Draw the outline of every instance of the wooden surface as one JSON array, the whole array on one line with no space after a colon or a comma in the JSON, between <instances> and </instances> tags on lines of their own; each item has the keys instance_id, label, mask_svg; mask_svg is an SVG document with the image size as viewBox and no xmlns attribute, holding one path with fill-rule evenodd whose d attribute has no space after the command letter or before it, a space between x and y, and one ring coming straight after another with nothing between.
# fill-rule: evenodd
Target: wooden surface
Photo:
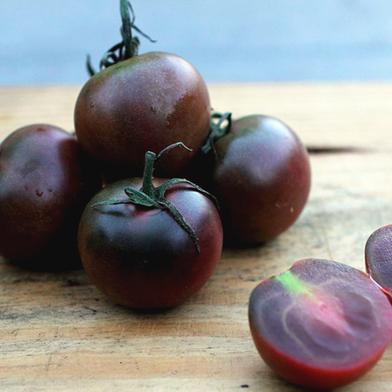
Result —
<instances>
[{"instance_id":1,"label":"wooden surface","mask_svg":"<svg viewBox=\"0 0 392 392\"><path fill-rule=\"evenodd\" d=\"M313 186L309 204L297 223L287 232L268 245L252 249L226 251L214 275L205 287L184 306L164 314L141 315L113 305L90 284L83 273L51 274L28 273L0 261L0 391L230 391L299 391L276 378L258 356L250 337L247 320L247 304L250 291L261 280L290 266L295 260L306 257L330 258L364 269L363 250L367 238L376 227L392 222L392 85L342 85L258 85L210 86L215 109L233 111L236 116L251 113L265 113L280 117L294 128L305 142L319 152L312 155ZM49 122L72 129L72 111L78 88L0 88L0 139L21 125L37 122ZM376 367L359 381L341 390L348 392L392 391L392 348Z\"/></svg>"}]
</instances>

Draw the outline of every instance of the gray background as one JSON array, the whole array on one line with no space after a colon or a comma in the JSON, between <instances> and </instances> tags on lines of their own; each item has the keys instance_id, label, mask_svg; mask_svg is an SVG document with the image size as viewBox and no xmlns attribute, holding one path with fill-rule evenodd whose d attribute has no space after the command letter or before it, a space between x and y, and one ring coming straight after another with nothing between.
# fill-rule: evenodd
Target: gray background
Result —
<instances>
[{"instance_id":1,"label":"gray background","mask_svg":"<svg viewBox=\"0 0 392 392\"><path fill-rule=\"evenodd\" d=\"M155 46L143 40L142 52L154 49L174 52L185 57L198 68L208 81L276 81L319 80L392 80L392 0L159 0L133 0L139 27L160 41ZM120 24L118 0L0 0L0 85L31 84L80 83L87 79L83 62L87 52L91 53L96 63L105 50L119 40L119 28Z\"/></svg>"}]
</instances>

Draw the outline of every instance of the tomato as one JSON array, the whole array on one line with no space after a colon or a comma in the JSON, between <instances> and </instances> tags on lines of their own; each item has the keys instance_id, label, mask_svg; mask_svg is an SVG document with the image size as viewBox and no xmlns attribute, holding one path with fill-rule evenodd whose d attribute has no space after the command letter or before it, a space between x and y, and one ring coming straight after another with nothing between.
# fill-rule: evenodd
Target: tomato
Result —
<instances>
[{"instance_id":1,"label":"tomato","mask_svg":"<svg viewBox=\"0 0 392 392\"><path fill-rule=\"evenodd\" d=\"M392 339L392 309L387 298L366 274L349 266L327 260L308 259L296 262L290 270L262 282L253 290L249 304L249 318L252 335L256 346L263 359L276 373L289 382L314 390L329 390L352 382L368 371L380 358Z\"/></svg>"},{"instance_id":2,"label":"tomato","mask_svg":"<svg viewBox=\"0 0 392 392\"><path fill-rule=\"evenodd\" d=\"M371 277L382 289L386 293L392 304L392 262L391 258L392 252L392 225L386 225L376 230L369 238L366 244L365 253L366 269Z\"/></svg>"},{"instance_id":3,"label":"tomato","mask_svg":"<svg viewBox=\"0 0 392 392\"><path fill-rule=\"evenodd\" d=\"M98 190L98 177L88 163L74 136L55 126L43 124L36 124L19 129L6 138L0 146L0 226L2 227L0 239L0 255L31 268L60 269L80 265L77 255L76 240L78 221L85 206L91 197Z\"/></svg>"},{"instance_id":4,"label":"tomato","mask_svg":"<svg viewBox=\"0 0 392 392\"><path fill-rule=\"evenodd\" d=\"M128 31L128 35L123 36L124 41L119 54L110 51L109 58L115 57L116 61L110 62L110 66L93 76L85 85L79 95L75 109L75 128L78 139L85 150L93 157L102 163L106 169L122 173L116 177L142 174L145 152L149 150L157 153L168 145L181 141L194 151L190 153L180 152L165 157L157 168L161 174L172 176L183 172L202 145L209 131L210 103L207 87L202 77L192 65L177 55L161 52L151 52L139 55L137 53L139 42L131 33L134 26L134 20L128 20L127 1L122 0L123 31Z\"/></svg>"},{"instance_id":5,"label":"tomato","mask_svg":"<svg viewBox=\"0 0 392 392\"><path fill-rule=\"evenodd\" d=\"M255 244L273 239L292 225L296 220L305 206L309 194L311 180L309 158L305 148L299 139L289 127L276 118L259 115L251 115L232 122L229 132L217 139L214 143L215 160L212 172L211 185L211 191L218 199L221 206L225 231L233 242L246 244Z\"/></svg>"},{"instance_id":6,"label":"tomato","mask_svg":"<svg viewBox=\"0 0 392 392\"><path fill-rule=\"evenodd\" d=\"M202 190L193 184L181 179L164 180L159 178L152 181L152 172L156 157L155 153L147 152L144 180L137 178L117 182L109 185L93 198L86 208L81 220L79 231L79 249L84 268L94 284L116 303L135 309L147 310L169 308L179 305L202 287L212 273L221 255L223 238L221 221L213 200Z\"/></svg>"}]
</instances>

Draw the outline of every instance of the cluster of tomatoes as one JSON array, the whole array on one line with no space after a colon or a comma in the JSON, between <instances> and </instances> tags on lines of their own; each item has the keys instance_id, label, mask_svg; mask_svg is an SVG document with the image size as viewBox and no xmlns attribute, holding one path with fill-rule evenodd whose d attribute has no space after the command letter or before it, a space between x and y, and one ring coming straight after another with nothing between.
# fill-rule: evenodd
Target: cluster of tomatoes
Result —
<instances>
[{"instance_id":1,"label":"cluster of tomatoes","mask_svg":"<svg viewBox=\"0 0 392 392\"><path fill-rule=\"evenodd\" d=\"M88 62L91 77L80 92L75 109L75 136L53 125L36 124L19 129L6 138L0 147L0 224L3 229L0 238L0 256L32 269L61 270L77 267L81 261L92 282L116 303L135 309L152 310L171 308L180 304L201 288L211 275L221 256L224 234L227 244L254 245L273 239L292 225L303 210L310 191L310 167L307 151L293 131L278 119L261 115L252 115L233 120L231 113L212 113L207 85L195 68L181 57L163 52L138 53L139 39L132 34L133 29L149 38L136 27L132 8L126 0L121 0L122 42L109 50L101 61L98 74ZM392 311L386 298L368 276L350 267L329 261L312 259L298 262L287 272L262 282L252 293L249 306L250 325L255 343L266 362L283 377L297 384L322 388L339 386L351 381L362 374L376 362L391 339ZM378 249L386 247L373 239L370 243L368 262L381 257Z\"/></svg>"},{"instance_id":2,"label":"cluster of tomatoes","mask_svg":"<svg viewBox=\"0 0 392 392\"><path fill-rule=\"evenodd\" d=\"M38 269L61 269L74 267L80 258L84 268L94 284L117 303L136 309L163 309L178 305L202 287L212 273L221 256L224 231L227 242L254 245L272 239L288 228L300 214L306 202L310 187L310 169L307 151L292 130L278 119L259 115L253 115L233 121L230 113L212 113L208 89L202 77L192 65L179 56L162 52L138 54L139 38L133 35L134 30L150 39L136 27L132 8L126 0L121 0L122 42L109 50L101 61L98 73L87 60L91 77L80 92L74 111L75 136L53 125L37 124L19 129L6 138L0 148L0 225L7 228L0 238L0 255L19 264Z\"/></svg>"}]
</instances>

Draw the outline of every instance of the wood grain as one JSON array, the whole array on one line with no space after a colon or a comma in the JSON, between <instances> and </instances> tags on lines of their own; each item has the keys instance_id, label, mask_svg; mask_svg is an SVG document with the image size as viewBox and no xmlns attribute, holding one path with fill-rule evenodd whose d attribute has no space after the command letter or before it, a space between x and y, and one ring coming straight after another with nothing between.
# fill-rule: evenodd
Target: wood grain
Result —
<instances>
[{"instance_id":1,"label":"wood grain","mask_svg":"<svg viewBox=\"0 0 392 392\"><path fill-rule=\"evenodd\" d=\"M215 274L203 289L182 307L163 314L141 315L113 305L90 284L82 272L59 274L30 273L0 261L0 387L1 391L220 391L300 391L275 377L259 357L250 338L247 321L247 303L250 291L259 281L288 267L297 259L308 257L332 258L362 269L364 264L363 249L367 238L374 229L392 221L392 160L390 131L392 127L392 85L305 85L288 84L284 85L211 85L211 95L216 109L233 111L237 116L255 112L267 113L280 117L293 127L307 144L312 146L320 153L312 155L313 187L309 204L297 223L276 240L262 247L239 250L226 250ZM0 88L0 139L21 125L36 122L49 122L72 129L72 111L78 87L47 87L43 88ZM390 348L379 364L362 379L341 390L347 392L390 391L392 379L392 352ZM340 152L341 146L349 149Z\"/></svg>"}]
</instances>

